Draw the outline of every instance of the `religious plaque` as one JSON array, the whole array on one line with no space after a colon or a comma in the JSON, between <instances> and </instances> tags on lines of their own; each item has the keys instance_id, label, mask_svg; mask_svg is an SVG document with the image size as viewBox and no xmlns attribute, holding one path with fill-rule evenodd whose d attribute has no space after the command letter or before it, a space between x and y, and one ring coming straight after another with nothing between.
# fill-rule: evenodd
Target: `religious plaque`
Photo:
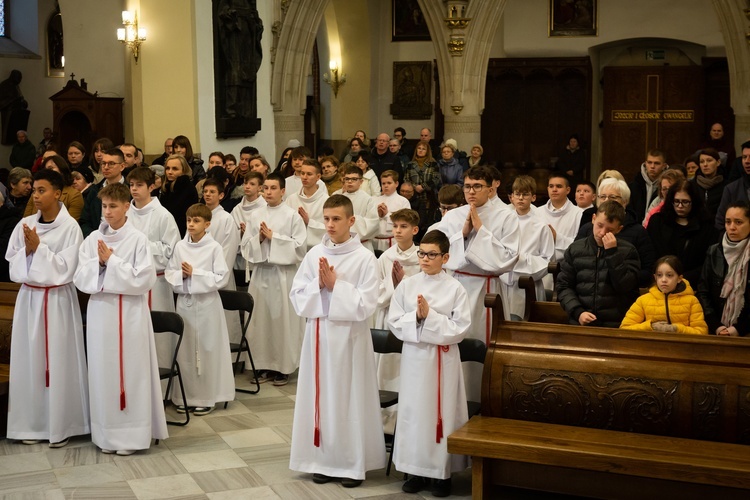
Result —
<instances>
[{"instance_id":1,"label":"religious plaque","mask_svg":"<svg viewBox=\"0 0 750 500\"><path fill-rule=\"evenodd\" d=\"M550 0L548 36L556 37L597 36L597 22L598 0Z\"/></svg>"},{"instance_id":2,"label":"religious plaque","mask_svg":"<svg viewBox=\"0 0 750 500\"><path fill-rule=\"evenodd\" d=\"M393 102L389 110L395 119L406 120L429 119L432 114L431 94L432 66L430 60L420 62L393 62Z\"/></svg>"}]
</instances>

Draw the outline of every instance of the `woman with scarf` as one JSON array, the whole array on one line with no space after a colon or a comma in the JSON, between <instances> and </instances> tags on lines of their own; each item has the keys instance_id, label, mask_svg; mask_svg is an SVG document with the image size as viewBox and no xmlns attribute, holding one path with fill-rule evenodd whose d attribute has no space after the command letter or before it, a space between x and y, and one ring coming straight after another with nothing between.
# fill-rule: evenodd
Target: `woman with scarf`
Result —
<instances>
[{"instance_id":1,"label":"woman with scarf","mask_svg":"<svg viewBox=\"0 0 750 500\"><path fill-rule=\"evenodd\" d=\"M708 148L699 151L699 169L693 182L697 184L699 193L703 198L706 211L713 217L715 217L721 200L725 183L724 178L719 171L720 165L720 158L719 153L714 149Z\"/></svg>"},{"instance_id":2,"label":"woman with scarf","mask_svg":"<svg viewBox=\"0 0 750 500\"><path fill-rule=\"evenodd\" d=\"M424 226L420 220L420 227L428 227L435 221L438 204L438 200L437 195L442 185L442 181L437 162L433 159L430 146L428 141L419 141L415 148L412 161L407 164L404 173L404 181L409 182L413 185L415 196L421 201L421 205L424 207L427 220Z\"/></svg>"},{"instance_id":3,"label":"woman with scarf","mask_svg":"<svg viewBox=\"0 0 750 500\"><path fill-rule=\"evenodd\" d=\"M750 308L746 307L748 299L748 266L750 262L750 206L745 202L731 204L727 209L725 220L725 233L720 243L711 246L708 251L702 273L702 281L699 285L697 294L703 308L710 334L726 336L745 336L750 334Z\"/></svg>"}]
</instances>

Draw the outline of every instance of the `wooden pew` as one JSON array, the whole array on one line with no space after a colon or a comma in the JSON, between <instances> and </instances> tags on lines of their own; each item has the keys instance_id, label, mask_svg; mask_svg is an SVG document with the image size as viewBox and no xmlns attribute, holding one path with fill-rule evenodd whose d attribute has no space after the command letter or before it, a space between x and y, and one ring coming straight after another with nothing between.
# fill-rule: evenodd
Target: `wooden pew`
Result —
<instances>
[{"instance_id":1,"label":"wooden pew","mask_svg":"<svg viewBox=\"0 0 750 500\"><path fill-rule=\"evenodd\" d=\"M559 302L538 301L536 297L536 291L534 281L528 276L524 276L518 279L518 286L525 290L525 308L523 321L528 322L552 323L561 324L569 324L569 319L567 314L562 307Z\"/></svg>"},{"instance_id":2,"label":"wooden pew","mask_svg":"<svg viewBox=\"0 0 750 500\"><path fill-rule=\"evenodd\" d=\"M652 334L604 328L504 321L497 296L488 295L486 304L494 309L493 333L484 367L482 387L482 413L448 437L448 452L472 455L473 499L498 498L497 484L577 495L610 498L750 498L750 398L750 344L745 339L673 334Z\"/></svg>"}]
</instances>

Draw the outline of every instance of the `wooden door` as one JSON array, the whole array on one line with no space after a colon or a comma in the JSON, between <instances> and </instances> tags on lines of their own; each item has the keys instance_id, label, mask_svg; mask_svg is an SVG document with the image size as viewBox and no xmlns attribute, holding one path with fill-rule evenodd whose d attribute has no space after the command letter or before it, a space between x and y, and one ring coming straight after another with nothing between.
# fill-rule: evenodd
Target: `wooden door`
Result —
<instances>
[{"instance_id":1,"label":"wooden door","mask_svg":"<svg viewBox=\"0 0 750 500\"><path fill-rule=\"evenodd\" d=\"M628 182L637 174L649 149L660 149L666 153L667 163L676 165L699 148L704 130L704 101L705 97L703 68L698 66L672 67L663 66L659 67L605 67L603 74L603 100L602 169L618 169Z\"/></svg>"}]
</instances>

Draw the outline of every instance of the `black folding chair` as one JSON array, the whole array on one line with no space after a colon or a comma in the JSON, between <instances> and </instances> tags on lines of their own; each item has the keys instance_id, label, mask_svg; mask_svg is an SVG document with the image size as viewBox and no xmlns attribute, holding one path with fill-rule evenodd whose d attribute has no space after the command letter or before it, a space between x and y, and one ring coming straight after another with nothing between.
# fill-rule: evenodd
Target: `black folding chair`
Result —
<instances>
[{"instance_id":1,"label":"black folding chair","mask_svg":"<svg viewBox=\"0 0 750 500\"><path fill-rule=\"evenodd\" d=\"M173 379L176 376L179 382L182 399L185 404L187 400L183 381L180 368L177 359L183 336L184 324L182 317L176 313L163 311L151 311L151 316L154 333L171 333L177 335L177 340L171 364L169 368L159 368L159 372L160 380L168 379L164 402L169 403ZM186 426L189 422L190 418L189 411L185 411L185 422L166 421L168 424L173 425Z\"/></svg>"},{"instance_id":2,"label":"black folding chair","mask_svg":"<svg viewBox=\"0 0 750 500\"><path fill-rule=\"evenodd\" d=\"M371 333L374 351L380 354L385 354L402 353L403 342L392 334L389 330L379 329L371 329ZM379 390L380 402L381 408L386 408L394 405L398 403L398 392L393 391ZM392 463L392 458L395 445L395 425L391 443L386 440L386 449L389 453L389 457L385 475L389 475Z\"/></svg>"},{"instance_id":3,"label":"black folding chair","mask_svg":"<svg viewBox=\"0 0 750 500\"><path fill-rule=\"evenodd\" d=\"M464 338L458 345L459 348L460 358L462 362L477 362L483 365L486 357L487 347L483 341L472 338ZM467 401L469 419L470 418L475 415L479 415L481 411L481 403L474 401Z\"/></svg>"},{"instance_id":4,"label":"black folding chair","mask_svg":"<svg viewBox=\"0 0 750 500\"><path fill-rule=\"evenodd\" d=\"M251 394L257 394L260 390L260 385L258 377L247 338L247 332L254 306L254 301L251 295L247 292L224 290L219 291L222 302L223 308L229 311L238 311L240 320L241 330L241 338L239 343L230 343L230 352L237 353L235 364L239 363L243 352L247 352L256 386L256 390L251 390L236 388L236 391ZM224 408L228 407L228 402L225 402Z\"/></svg>"}]
</instances>

